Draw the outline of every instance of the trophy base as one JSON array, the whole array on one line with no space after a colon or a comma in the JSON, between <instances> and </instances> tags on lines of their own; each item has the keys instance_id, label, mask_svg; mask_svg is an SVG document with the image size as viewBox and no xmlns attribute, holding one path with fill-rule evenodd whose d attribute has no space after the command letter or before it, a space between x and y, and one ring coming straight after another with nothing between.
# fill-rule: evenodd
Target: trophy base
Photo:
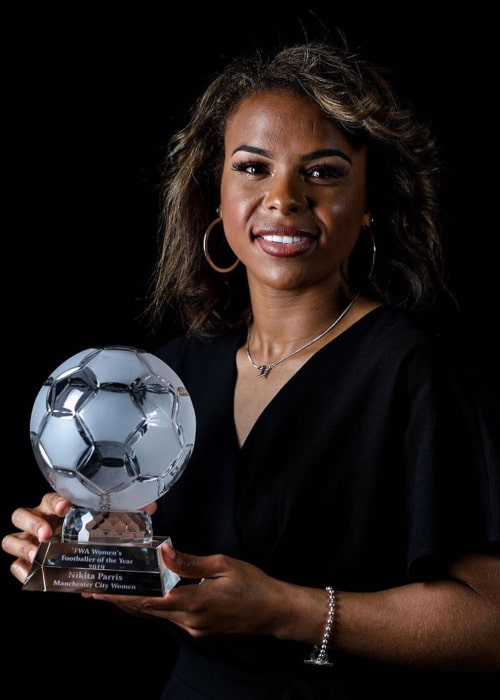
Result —
<instances>
[{"instance_id":1,"label":"trophy base","mask_svg":"<svg viewBox=\"0 0 500 700\"><path fill-rule=\"evenodd\" d=\"M160 549L162 542L170 542L170 538L153 537L147 513L133 514L101 513L73 507L66 517L61 539L53 538L47 542L41 543L22 590L142 596L163 596L179 582L180 577L165 566Z\"/></svg>"},{"instance_id":2,"label":"trophy base","mask_svg":"<svg viewBox=\"0 0 500 700\"><path fill-rule=\"evenodd\" d=\"M159 546L170 538L159 539L154 538L151 543L144 545L129 545L92 543L88 544L63 542L55 539L41 543L28 576L23 586L23 590L34 591L52 591L72 593L93 593L119 595L150 596L163 596L181 580L164 565Z\"/></svg>"}]
</instances>

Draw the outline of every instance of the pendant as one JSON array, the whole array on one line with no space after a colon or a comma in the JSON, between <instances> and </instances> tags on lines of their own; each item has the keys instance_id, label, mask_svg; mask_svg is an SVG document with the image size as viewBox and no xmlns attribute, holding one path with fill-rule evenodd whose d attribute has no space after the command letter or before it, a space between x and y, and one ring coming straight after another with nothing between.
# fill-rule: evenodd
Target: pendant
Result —
<instances>
[{"instance_id":1,"label":"pendant","mask_svg":"<svg viewBox=\"0 0 500 700\"><path fill-rule=\"evenodd\" d=\"M257 367L257 368L260 372L257 376L257 378L267 378L274 365L262 365Z\"/></svg>"}]
</instances>

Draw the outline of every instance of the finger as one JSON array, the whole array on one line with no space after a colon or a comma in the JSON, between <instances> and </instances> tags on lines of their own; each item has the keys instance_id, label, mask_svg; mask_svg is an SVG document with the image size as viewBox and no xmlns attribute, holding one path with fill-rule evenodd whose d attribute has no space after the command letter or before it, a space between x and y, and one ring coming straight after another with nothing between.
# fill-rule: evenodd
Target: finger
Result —
<instances>
[{"instance_id":1,"label":"finger","mask_svg":"<svg viewBox=\"0 0 500 700\"><path fill-rule=\"evenodd\" d=\"M86 592L81 594L81 598L100 600L117 606L129 612L140 612L142 604L145 599L144 597L127 595L120 595L97 593L90 593Z\"/></svg>"},{"instance_id":2,"label":"finger","mask_svg":"<svg viewBox=\"0 0 500 700\"><path fill-rule=\"evenodd\" d=\"M166 542L161 545L162 556L165 564L169 569L183 578L202 579L213 578L222 575L225 569L225 560L224 555L197 556L180 552L173 547L171 543Z\"/></svg>"},{"instance_id":3,"label":"finger","mask_svg":"<svg viewBox=\"0 0 500 700\"><path fill-rule=\"evenodd\" d=\"M42 500L41 504L36 508L18 508L12 513L11 520L14 526L36 538L40 542L49 540L54 534L54 529L57 524L70 507L70 503L57 494L47 494Z\"/></svg>"},{"instance_id":4,"label":"finger","mask_svg":"<svg viewBox=\"0 0 500 700\"><path fill-rule=\"evenodd\" d=\"M48 517L50 516L40 514L37 509L19 508L12 513L11 520L14 526L35 538L40 542L50 539L53 533L52 526L49 522Z\"/></svg>"},{"instance_id":5,"label":"finger","mask_svg":"<svg viewBox=\"0 0 500 700\"><path fill-rule=\"evenodd\" d=\"M26 533L15 533L5 536L2 540L2 549L7 553L13 556L15 559L10 566L10 573L23 584L31 568L32 563L38 550L38 543L31 536Z\"/></svg>"},{"instance_id":6,"label":"finger","mask_svg":"<svg viewBox=\"0 0 500 700\"><path fill-rule=\"evenodd\" d=\"M10 565L10 571L13 576L22 583L24 583L29 573L31 566L21 559L17 559Z\"/></svg>"},{"instance_id":7,"label":"finger","mask_svg":"<svg viewBox=\"0 0 500 700\"><path fill-rule=\"evenodd\" d=\"M152 515L157 511L157 502L152 502L141 508L140 510L144 511Z\"/></svg>"},{"instance_id":8,"label":"finger","mask_svg":"<svg viewBox=\"0 0 500 700\"><path fill-rule=\"evenodd\" d=\"M146 615L170 619L170 615L166 612L169 608L168 604L166 601L168 596L158 597L144 597L125 595L118 595L95 593L81 593L83 598L92 599L114 605L127 613L142 616Z\"/></svg>"},{"instance_id":9,"label":"finger","mask_svg":"<svg viewBox=\"0 0 500 700\"><path fill-rule=\"evenodd\" d=\"M23 560L28 564L32 562L36 554L38 547L38 542L31 536L26 533L14 533L5 536L2 540L2 550L18 559Z\"/></svg>"},{"instance_id":10,"label":"finger","mask_svg":"<svg viewBox=\"0 0 500 700\"><path fill-rule=\"evenodd\" d=\"M62 517L67 513L72 504L70 501L64 498L56 492L49 492L43 496L41 503L36 510L37 510L48 515L55 515Z\"/></svg>"}]
</instances>

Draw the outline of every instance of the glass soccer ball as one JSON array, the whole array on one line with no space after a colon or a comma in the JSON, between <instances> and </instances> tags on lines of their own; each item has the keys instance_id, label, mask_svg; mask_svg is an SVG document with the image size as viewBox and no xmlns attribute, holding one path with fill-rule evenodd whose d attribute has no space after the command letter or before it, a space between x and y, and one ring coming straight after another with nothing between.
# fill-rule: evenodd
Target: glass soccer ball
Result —
<instances>
[{"instance_id":1,"label":"glass soccer ball","mask_svg":"<svg viewBox=\"0 0 500 700\"><path fill-rule=\"evenodd\" d=\"M179 377L167 364L151 353L123 345L87 349L71 357L56 368L42 386L34 402L30 422L30 438L36 461L53 489L78 506L101 511L124 511L137 510L161 497L177 480L186 466L194 446L196 423L192 402Z\"/></svg>"}]
</instances>

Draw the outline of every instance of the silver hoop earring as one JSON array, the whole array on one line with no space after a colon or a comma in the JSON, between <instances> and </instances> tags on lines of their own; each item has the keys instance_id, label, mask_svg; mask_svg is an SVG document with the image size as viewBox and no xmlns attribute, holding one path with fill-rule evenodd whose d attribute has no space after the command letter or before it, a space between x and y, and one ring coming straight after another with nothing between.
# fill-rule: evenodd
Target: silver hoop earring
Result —
<instances>
[{"instance_id":1,"label":"silver hoop earring","mask_svg":"<svg viewBox=\"0 0 500 700\"><path fill-rule=\"evenodd\" d=\"M374 271L376 258L376 254L377 250L374 235L370 226L366 230L370 236L372 245L372 253L371 262L368 274L368 280L371 279ZM372 216L371 223L373 224L374 221Z\"/></svg>"},{"instance_id":2,"label":"silver hoop earring","mask_svg":"<svg viewBox=\"0 0 500 700\"><path fill-rule=\"evenodd\" d=\"M235 261L231 266L226 268L222 268L216 265L213 261L208 251L208 243L209 237L214 227L220 223L222 223L222 217L218 217L213 220L206 230L203 237L203 252L206 259L209 265L216 271L220 273L228 273L234 270L238 265L240 261L237 257Z\"/></svg>"},{"instance_id":3,"label":"silver hoop earring","mask_svg":"<svg viewBox=\"0 0 500 700\"><path fill-rule=\"evenodd\" d=\"M361 231L369 236L371 243L371 254L367 251L363 252L364 245L361 240L357 245L346 264L341 266L341 273L344 280L349 287L353 290L358 290L364 287L365 284L370 281L373 275L375 267L377 249L374 235L371 226L362 226ZM368 273L365 272L368 264Z\"/></svg>"}]
</instances>

